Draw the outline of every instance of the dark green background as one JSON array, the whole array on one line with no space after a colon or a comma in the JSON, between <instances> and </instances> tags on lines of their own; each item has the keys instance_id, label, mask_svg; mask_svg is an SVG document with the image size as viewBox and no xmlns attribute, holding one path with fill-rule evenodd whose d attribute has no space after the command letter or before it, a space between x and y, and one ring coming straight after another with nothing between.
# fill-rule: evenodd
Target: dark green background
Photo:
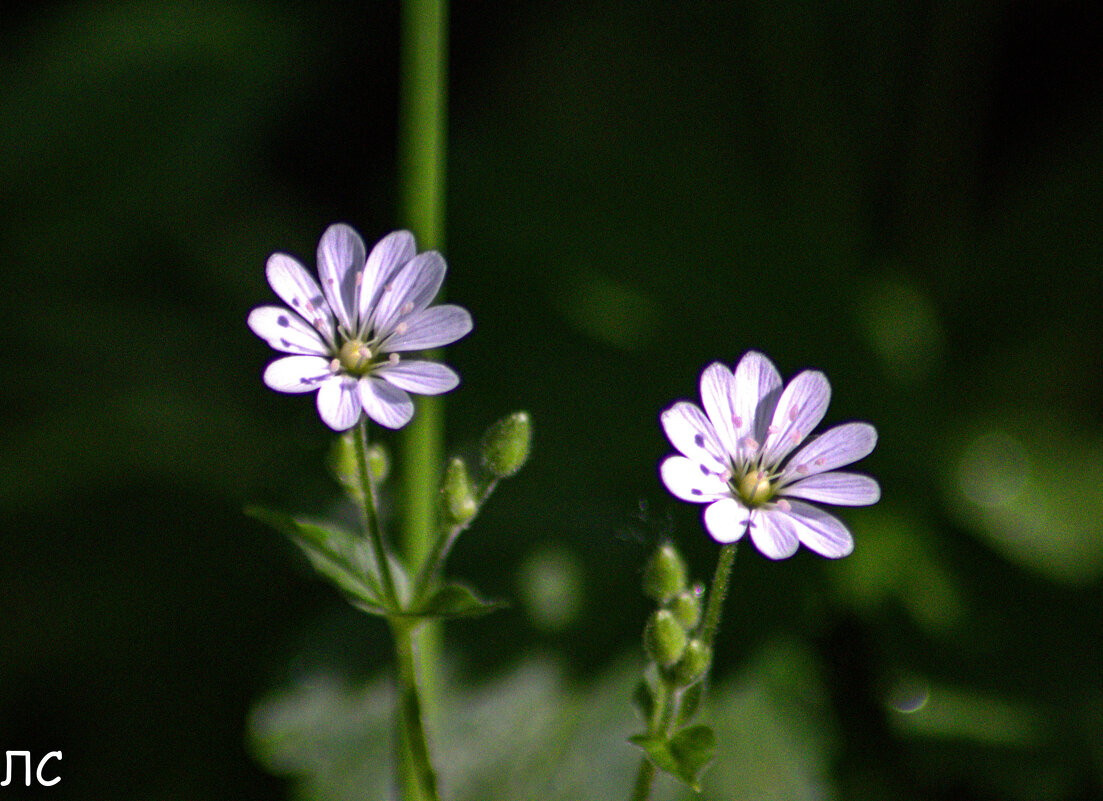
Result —
<instances>
[{"instance_id":1,"label":"dark green background","mask_svg":"<svg viewBox=\"0 0 1103 801\"><path fill-rule=\"evenodd\" d=\"M672 501L659 483L655 466L668 449L656 418L676 398L694 398L700 369L753 348L768 352L786 377L808 366L825 370L835 391L826 422L871 420L882 438L863 468L882 481L879 507L845 513L858 537L855 556L834 564L804 553L778 565L742 549L718 649L718 672L734 677L759 645L782 633L817 653L840 740L829 797L852 799L1096 799L1103 790L1103 501L1100 497L1103 231L1103 13L1091 4L1064 2L457 3L452 15L447 246L449 299L472 310L476 332L447 352L464 383L448 400L449 449L469 450L488 422L517 407L533 413L536 454L461 543L450 567L494 596L516 596L518 566L539 547L559 546L584 572L583 618L555 632L533 626L522 604L492 620L448 627L449 642L475 678L494 674L536 646L561 655L580 680L634 650L647 610L636 584L652 538L669 530L704 577L716 553L693 508ZM322 463L330 438L307 397L280 397L259 381L271 351L244 326L249 308L274 301L262 271L271 251L289 251L310 264L326 224L344 219L373 241L396 226L397 5L392 3L33 3L3 13L0 41L0 276L5 316L0 549L0 749L64 752L52 798L253 799L285 793L247 754L243 734L250 705L298 664L333 661L364 675L388 663L385 628L348 610L279 537L240 513L245 502L320 513L338 497ZM950 732L908 733L884 699L904 675L1025 710L1037 724L1023 741Z\"/></svg>"}]
</instances>

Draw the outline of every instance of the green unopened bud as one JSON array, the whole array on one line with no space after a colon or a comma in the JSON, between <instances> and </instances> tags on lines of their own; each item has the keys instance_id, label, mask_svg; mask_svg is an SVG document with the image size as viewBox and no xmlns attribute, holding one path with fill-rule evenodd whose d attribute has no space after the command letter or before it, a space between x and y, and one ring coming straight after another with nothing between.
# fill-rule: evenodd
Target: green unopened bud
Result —
<instances>
[{"instance_id":1,"label":"green unopened bud","mask_svg":"<svg viewBox=\"0 0 1103 801\"><path fill-rule=\"evenodd\" d=\"M665 542L655 551L645 568L643 582L644 594L658 602L665 604L686 588L687 574L686 564L673 544Z\"/></svg>"},{"instance_id":2,"label":"green unopened bud","mask_svg":"<svg viewBox=\"0 0 1103 801\"><path fill-rule=\"evenodd\" d=\"M368 448L366 454L366 459L368 470L374 484L381 484L389 476L390 468L390 462L386 449L381 445L377 443L372 443Z\"/></svg>"},{"instance_id":3,"label":"green unopened bud","mask_svg":"<svg viewBox=\"0 0 1103 801\"><path fill-rule=\"evenodd\" d=\"M478 510L478 505L471 488L465 463L459 458L453 458L447 467L442 488L445 512L453 523L465 523L473 518Z\"/></svg>"},{"instance_id":4,"label":"green unopened bud","mask_svg":"<svg viewBox=\"0 0 1103 801\"><path fill-rule=\"evenodd\" d=\"M711 660L711 649L702 641L698 639L692 639L686 644L680 660L674 670L674 678L677 685L684 687L688 687L700 680L707 673Z\"/></svg>"},{"instance_id":5,"label":"green unopened bud","mask_svg":"<svg viewBox=\"0 0 1103 801\"><path fill-rule=\"evenodd\" d=\"M663 668L669 668L679 661L687 645L687 634L669 610L661 609L654 612L647 624L644 634L644 646L649 657Z\"/></svg>"},{"instance_id":6,"label":"green unopened bud","mask_svg":"<svg viewBox=\"0 0 1103 801\"><path fill-rule=\"evenodd\" d=\"M701 610L699 584L695 586L676 595L670 602L668 607L678 621L687 632L695 631L701 620Z\"/></svg>"},{"instance_id":7,"label":"green unopened bud","mask_svg":"<svg viewBox=\"0 0 1103 801\"><path fill-rule=\"evenodd\" d=\"M531 420L528 413L523 411L514 413L496 422L489 428L484 436L482 448L483 463L490 472L499 478L509 477L517 473L528 459L531 446Z\"/></svg>"}]
</instances>

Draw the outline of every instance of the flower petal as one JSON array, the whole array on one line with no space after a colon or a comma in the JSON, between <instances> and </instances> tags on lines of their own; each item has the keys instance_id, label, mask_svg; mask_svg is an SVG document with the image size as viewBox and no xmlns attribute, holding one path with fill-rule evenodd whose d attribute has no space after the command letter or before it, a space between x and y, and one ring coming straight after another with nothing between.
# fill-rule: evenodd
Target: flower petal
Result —
<instances>
[{"instance_id":1,"label":"flower petal","mask_svg":"<svg viewBox=\"0 0 1103 801\"><path fill-rule=\"evenodd\" d=\"M335 375L321 384L317 399L317 407L322 420L335 431L344 431L356 424L359 420L361 412L361 405L356 378L346 375Z\"/></svg>"},{"instance_id":2,"label":"flower petal","mask_svg":"<svg viewBox=\"0 0 1103 801\"><path fill-rule=\"evenodd\" d=\"M369 376L360 379L360 398L364 410L372 420L388 428L395 429L403 427L413 416L414 408L412 400L405 391L380 379Z\"/></svg>"},{"instance_id":3,"label":"flower petal","mask_svg":"<svg viewBox=\"0 0 1103 801\"><path fill-rule=\"evenodd\" d=\"M719 362L714 362L703 371L700 381L700 391L704 409L716 432L719 441L727 454L736 455L737 450L734 420L736 416L733 403L735 388L734 376L728 368Z\"/></svg>"},{"instance_id":4,"label":"flower petal","mask_svg":"<svg viewBox=\"0 0 1103 801\"><path fill-rule=\"evenodd\" d=\"M767 429L782 390L782 379L773 363L763 354L750 350L741 359L734 371L734 427L737 443L748 437L759 443L765 443Z\"/></svg>"},{"instance_id":5,"label":"flower petal","mask_svg":"<svg viewBox=\"0 0 1103 801\"><path fill-rule=\"evenodd\" d=\"M811 441L790 459L783 474L783 483L799 480L803 477L825 472L850 464L863 458L873 451L877 441L877 433L875 428L867 423L856 422L844 424L830 429Z\"/></svg>"},{"instance_id":6,"label":"flower petal","mask_svg":"<svg viewBox=\"0 0 1103 801\"><path fill-rule=\"evenodd\" d=\"M416 255L416 246L414 237L409 231L402 230L391 233L378 242L372 249L367 258L358 298L360 327L360 334L366 334L366 326L370 319L372 311L378 303L382 287L408 262Z\"/></svg>"},{"instance_id":7,"label":"flower petal","mask_svg":"<svg viewBox=\"0 0 1103 801\"><path fill-rule=\"evenodd\" d=\"M798 501L791 501L788 513L777 509L771 510L770 515L776 519L784 519L787 525L792 526L800 540L805 546L823 556L830 558L840 558L851 553L854 547L852 535L846 525L832 515L814 506Z\"/></svg>"},{"instance_id":8,"label":"flower petal","mask_svg":"<svg viewBox=\"0 0 1103 801\"><path fill-rule=\"evenodd\" d=\"M695 463L709 467L713 472L720 473L728 469L727 458L711 423L702 410L693 403L682 401L676 403L660 415L660 421L668 438L675 448Z\"/></svg>"},{"instance_id":9,"label":"flower petal","mask_svg":"<svg viewBox=\"0 0 1103 801\"><path fill-rule=\"evenodd\" d=\"M796 482L781 489L779 495L799 498L822 503L849 506L862 506L876 503L880 498L881 492L877 481L868 476L837 471L817 474Z\"/></svg>"},{"instance_id":10,"label":"flower petal","mask_svg":"<svg viewBox=\"0 0 1103 801\"><path fill-rule=\"evenodd\" d=\"M683 456L671 456L664 460L660 467L660 473L663 482L671 493L682 500L698 503L710 502L728 496L728 486L715 474L702 469L702 466Z\"/></svg>"},{"instance_id":11,"label":"flower petal","mask_svg":"<svg viewBox=\"0 0 1103 801\"><path fill-rule=\"evenodd\" d=\"M328 227L321 237L317 252L318 267L322 290L338 320L347 333L354 334L356 330L356 316L358 312L358 279L365 267L366 252L364 244L358 233L347 224L337 223Z\"/></svg>"},{"instance_id":12,"label":"flower petal","mask_svg":"<svg viewBox=\"0 0 1103 801\"><path fill-rule=\"evenodd\" d=\"M288 393L303 393L317 390L322 383L333 377L328 360L318 356L306 356L298 355L277 359L268 365L263 376L264 383L273 390Z\"/></svg>"},{"instance_id":13,"label":"flower petal","mask_svg":"<svg viewBox=\"0 0 1103 801\"><path fill-rule=\"evenodd\" d=\"M748 529L749 510L732 498L728 497L716 501L707 507L704 514L704 523L711 537L718 542L726 544L737 541L745 534Z\"/></svg>"},{"instance_id":14,"label":"flower petal","mask_svg":"<svg viewBox=\"0 0 1103 801\"><path fill-rule=\"evenodd\" d=\"M446 365L429 361L410 360L392 364L386 364L374 370L374 375L383 379L393 385L407 391L425 395L435 395L450 391L458 385L460 380L458 374Z\"/></svg>"},{"instance_id":15,"label":"flower petal","mask_svg":"<svg viewBox=\"0 0 1103 801\"><path fill-rule=\"evenodd\" d=\"M282 307L274 306L264 306L251 310L247 322L251 330L276 350L289 353L323 356L328 353L328 348L317 331L309 326L297 315Z\"/></svg>"},{"instance_id":16,"label":"flower petal","mask_svg":"<svg viewBox=\"0 0 1103 801\"><path fill-rule=\"evenodd\" d=\"M461 338L471 331L473 326L470 314L461 307L449 304L443 304L427 308L408 317L384 341L381 347L383 352L398 352L419 350L444 346Z\"/></svg>"},{"instance_id":17,"label":"flower petal","mask_svg":"<svg viewBox=\"0 0 1103 801\"><path fill-rule=\"evenodd\" d=\"M396 327L401 321L423 310L440 290L446 270L444 259L438 252L426 252L416 256L384 285L375 310L372 324L375 330L384 336Z\"/></svg>"},{"instance_id":18,"label":"flower petal","mask_svg":"<svg viewBox=\"0 0 1103 801\"><path fill-rule=\"evenodd\" d=\"M334 319L330 307L316 281L297 260L285 254L277 253L269 257L266 267L266 276L269 283L278 296L326 338L327 342L333 344Z\"/></svg>"},{"instance_id":19,"label":"flower petal","mask_svg":"<svg viewBox=\"0 0 1103 801\"><path fill-rule=\"evenodd\" d=\"M771 559L778 560L792 556L799 547L800 541L795 527L788 516L775 509L760 509L754 516L750 528L751 539L762 554Z\"/></svg>"},{"instance_id":20,"label":"flower petal","mask_svg":"<svg viewBox=\"0 0 1103 801\"><path fill-rule=\"evenodd\" d=\"M830 384L822 372L808 370L799 374L786 386L775 409L765 442L764 464L776 465L800 443L822 419L830 400Z\"/></svg>"}]
</instances>

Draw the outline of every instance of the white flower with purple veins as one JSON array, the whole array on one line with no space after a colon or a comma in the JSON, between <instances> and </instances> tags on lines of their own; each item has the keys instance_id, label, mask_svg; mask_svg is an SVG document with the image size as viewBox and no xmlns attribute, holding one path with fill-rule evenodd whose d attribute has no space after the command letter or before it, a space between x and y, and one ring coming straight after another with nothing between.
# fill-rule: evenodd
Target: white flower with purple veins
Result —
<instances>
[{"instance_id":1,"label":"white flower with purple veins","mask_svg":"<svg viewBox=\"0 0 1103 801\"><path fill-rule=\"evenodd\" d=\"M317 258L321 287L296 259L278 252L267 261L266 276L273 290L291 308L264 306L254 309L247 318L250 328L273 348L289 355L271 362L264 372L264 381L271 389L292 394L317 391L317 407L323 422L338 432L356 425L363 412L379 424L397 430L411 419L414 409L409 393L436 395L457 387L460 377L444 364L399 355L450 344L472 331L472 319L466 310L456 305L429 305L441 287L447 266L438 252L417 253L413 235L406 231L395 231L380 241L367 256L362 238L349 225L333 224L324 232L318 247Z\"/></svg>"},{"instance_id":2,"label":"white flower with purple veins","mask_svg":"<svg viewBox=\"0 0 1103 801\"><path fill-rule=\"evenodd\" d=\"M735 542L748 532L757 549L772 560L792 556L801 544L826 557L840 558L854 550L851 533L839 519L806 501L847 506L876 504L880 497L879 484L871 477L835 470L867 456L876 445L877 433L872 425L856 422L835 426L796 450L823 417L830 399L830 385L821 371L802 371L783 388L781 377L772 362L759 352L747 352L733 372L717 361L702 373L700 389L704 410L691 402L678 402L661 414L661 422L670 441L682 455L669 457L660 465L661 478L671 493L685 501L709 504L704 513L704 524L712 537L723 544Z\"/></svg>"}]
</instances>

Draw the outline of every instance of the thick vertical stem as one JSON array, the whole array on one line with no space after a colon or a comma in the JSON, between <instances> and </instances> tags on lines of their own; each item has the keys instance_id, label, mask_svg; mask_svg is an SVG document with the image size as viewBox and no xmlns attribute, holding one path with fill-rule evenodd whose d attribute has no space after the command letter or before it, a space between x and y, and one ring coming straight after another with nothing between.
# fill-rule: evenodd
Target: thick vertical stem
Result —
<instances>
[{"instance_id":1,"label":"thick vertical stem","mask_svg":"<svg viewBox=\"0 0 1103 801\"><path fill-rule=\"evenodd\" d=\"M444 198L446 154L447 5L446 0L404 0L402 7L402 75L400 100L399 163L400 216L403 224L411 229L423 250L442 249L444 241ZM431 548L438 468L442 462L443 408L439 397L418 398L418 412L403 434L403 544L408 566L415 572Z\"/></svg>"},{"instance_id":2,"label":"thick vertical stem","mask_svg":"<svg viewBox=\"0 0 1103 801\"><path fill-rule=\"evenodd\" d=\"M400 221L413 232L422 250L443 250L445 213L446 132L448 39L447 34L448 0L403 0L401 8L401 74L398 142L400 209ZM402 445L401 507L403 552L410 575L417 575L432 549L439 472L443 461L443 402L438 396L419 397L416 416L403 433ZM437 690L436 663L440 648L440 623L426 623L410 634L413 681L420 680L424 715L432 722Z\"/></svg>"},{"instance_id":3,"label":"thick vertical stem","mask_svg":"<svg viewBox=\"0 0 1103 801\"><path fill-rule=\"evenodd\" d=\"M418 682L417 660L414 628L405 622L398 621L391 624L395 643L399 689L399 706L400 776L406 801L439 801L436 777L432 765L426 738Z\"/></svg>"}]
</instances>

